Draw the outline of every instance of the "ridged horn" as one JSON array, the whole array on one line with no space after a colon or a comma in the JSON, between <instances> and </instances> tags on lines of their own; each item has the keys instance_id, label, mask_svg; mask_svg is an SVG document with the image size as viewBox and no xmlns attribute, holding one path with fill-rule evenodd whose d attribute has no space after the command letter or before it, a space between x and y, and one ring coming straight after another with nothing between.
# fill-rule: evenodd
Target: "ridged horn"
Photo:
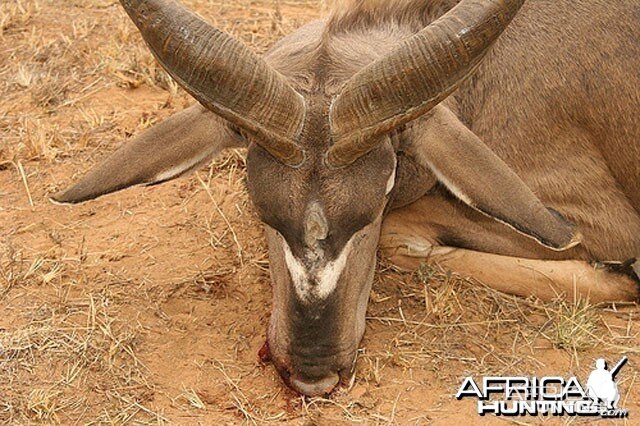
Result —
<instances>
[{"instance_id":1,"label":"ridged horn","mask_svg":"<svg viewBox=\"0 0 640 426\"><path fill-rule=\"evenodd\" d=\"M489 49L507 27L523 4L525 0L463 0L443 16L401 44L397 49L363 69L348 81L331 105L330 118L332 136L334 144L326 155L329 166L340 167L350 164L371 150L381 142L380 136L393 130L426 113L453 92L463 80L473 72Z\"/></svg>"},{"instance_id":2,"label":"ridged horn","mask_svg":"<svg viewBox=\"0 0 640 426\"><path fill-rule=\"evenodd\" d=\"M173 0L119 0L122 5L139 30L154 55L167 72L188 92L205 107L244 130L257 136L255 142L287 165L295 166L304 162L304 151L294 142L303 124L305 111L304 99L286 82L285 78L240 42L212 26Z\"/></svg>"}]
</instances>

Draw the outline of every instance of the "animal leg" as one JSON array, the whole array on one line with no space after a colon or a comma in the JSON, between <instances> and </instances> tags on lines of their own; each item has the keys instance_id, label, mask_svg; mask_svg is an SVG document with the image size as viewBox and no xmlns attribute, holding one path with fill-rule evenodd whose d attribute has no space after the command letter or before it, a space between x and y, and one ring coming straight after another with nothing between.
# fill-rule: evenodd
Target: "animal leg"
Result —
<instances>
[{"instance_id":1,"label":"animal leg","mask_svg":"<svg viewBox=\"0 0 640 426\"><path fill-rule=\"evenodd\" d=\"M580 298L587 299L592 303L611 302L628 302L637 301L639 297L639 289L638 282L627 275L613 272L608 268L576 260L539 260L505 256L464 249L430 245L426 240L421 243L414 241L409 244L400 244L391 237L383 240L381 245L383 252L396 265L401 268L411 270L415 269L425 262L434 262L465 277L470 277L495 290L524 297L535 296L546 302L562 296L574 301Z\"/></svg>"}]
</instances>

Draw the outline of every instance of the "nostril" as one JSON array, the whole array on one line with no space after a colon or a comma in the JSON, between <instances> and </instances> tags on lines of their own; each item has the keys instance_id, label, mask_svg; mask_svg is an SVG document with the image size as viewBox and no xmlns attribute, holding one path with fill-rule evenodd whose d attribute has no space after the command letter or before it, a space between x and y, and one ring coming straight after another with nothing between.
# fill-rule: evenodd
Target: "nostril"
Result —
<instances>
[{"instance_id":1,"label":"nostril","mask_svg":"<svg viewBox=\"0 0 640 426\"><path fill-rule=\"evenodd\" d=\"M292 379L290 382L292 388L296 391L307 396L312 397L324 395L330 393L338 384L340 379L339 374L335 373L325 378L315 381L305 381L298 379Z\"/></svg>"}]
</instances>

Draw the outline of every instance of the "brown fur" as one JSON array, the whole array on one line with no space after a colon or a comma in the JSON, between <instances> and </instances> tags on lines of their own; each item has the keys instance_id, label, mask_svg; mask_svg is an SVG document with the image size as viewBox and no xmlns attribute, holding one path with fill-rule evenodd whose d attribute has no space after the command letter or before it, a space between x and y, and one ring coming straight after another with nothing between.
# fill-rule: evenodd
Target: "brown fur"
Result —
<instances>
[{"instance_id":1,"label":"brown fur","mask_svg":"<svg viewBox=\"0 0 640 426\"><path fill-rule=\"evenodd\" d=\"M584 237L581 249L564 253L564 258L624 260L640 255L640 144L637 139L640 131L640 74L638 60L640 56L640 5L632 1L577 1L539 0L528 2L471 80L461 88L455 97L461 118L497 154L510 165L546 205L557 209L578 225ZM529 256L543 258L548 254L539 250Z\"/></svg>"},{"instance_id":2,"label":"brown fur","mask_svg":"<svg viewBox=\"0 0 640 426\"><path fill-rule=\"evenodd\" d=\"M398 43L414 34L439 17L456 4L459 0L433 0L427 1L405 0L386 1L382 0L345 0L336 2L330 15L326 20L312 22L279 41L265 56L271 65L292 80L300 91L310 91L321 85L328 95L336 95L342 85L357 72L369 64L392 50Z\"/></svg>"},{"instance_id":3,"label":"brown fur","mask_svg":"<svg viewBox=\"0 0 640 426\"><path fill-rule=\"evenodd\" d=\"M388 28L394 26L409 28L416 32L422 29L456 5L461 0L421 0L344 0L335 2L327 27L327 35L332 36L339 34L370 30L372 28Z\"/></svg>"},{"instance_id":4,"label":"brown fur","mask_svg":"<svg viewBox=\"0 0 640 426\"><path fill-rule=\"evenodd\" d=\"M638 69L640 7L632 1L609 1L529 0L477 71L446 103L471 130L514 170L546 205L561 212L578 226L585 238L581 247L558 254L537 245L521 254L531 258L600 259L623 260L640 254L640 147L636 139L640 132L640 73ZM266 58L305 90L320 86L330 95L338 92L342 84L362 68L391 50L394 46L443 14L458 1L356 1L342 2L327 21L313 23L279 43ZM460 205L458 216L451 217L447 226L467 246L483 250L491 246L493 252L510 255L513 247L531 246L524 238L511 230L492 224L483 238L465 237L464 217L477 215ZM503 248L487 243L497 232L513 242Z\"/></svg>"}]
</instances>

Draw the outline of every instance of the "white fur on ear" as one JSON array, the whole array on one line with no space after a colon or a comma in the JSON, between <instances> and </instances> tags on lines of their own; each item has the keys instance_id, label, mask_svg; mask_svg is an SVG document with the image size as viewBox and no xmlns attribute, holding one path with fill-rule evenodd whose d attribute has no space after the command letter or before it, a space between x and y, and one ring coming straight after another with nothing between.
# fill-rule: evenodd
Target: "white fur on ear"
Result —
<instances>
[{"instance_id":1,"label":"white fur on ear","mask_svg":"<svg viewBox=\"0 0 640 426\"><path fill-rule=\"evenodd\" d=\"M428 165L430 169L436 177L436 179L442 183L448 190L460 200L471 207L476 208L474 201L457 186L452 182L442 173L435 167L435 165L426 158L423 158L423 161Z\"/></svg>"},{"instance_id":2,"label":"white fur on ear","mask_svg":"<svg viewBox=\"0 0 640 426\"><path fill-rule=\"evenodd\" d=\"M566 250L580 243L580 235L575 225L558 213L546 207L521 178L452 112L444 106L437 106L428 121L413 126L410 149L414 159L420 164L432 171L435 176L454 196L465 204L524 235L553 250Z\"/></svg>"},{"instance_id":3,"label":"white fur on ear","mask_svg":"<svg viewBox=\"0 0 640 426\"><path fill-rule=\"evenodd\" d=\"M211 153L206 151L198 156L187 160L174 167L164 170L155 176L153 178L150 182L144 183L148 185L164 182L175 178L187 173L192 170L204 164L211 157Z\"/></svg>"},{"instance_id":4,"label":"white fur on ear","mask_svg":"<svg viewBox=\"0 0 640 426\"><path fill-rule=\"evenodd\" d=\"M197 104L175 114L125 143L122 147L111 155L103 162L92 169L78 182L70 188L52 196L52 200L59 203L74 204L95 199L104 195L139 185L149 185L161 183L178 177L195 169L220 153L223 149L240 147L240 141L232 136L221 118Z\"/></svg>"},{"instance_id":5,"label":"white fur on ear","mask_svg":"<svg viewBox=\"0 0 640 426\"><path fill-rule=\"evenodd\" d=\"M393 189L395 187L397 170L397 159L398 158L394 157L394 167L390 177L387 183L385 195L389 195L389 194Z\"/></svg>"}]
</instances>

